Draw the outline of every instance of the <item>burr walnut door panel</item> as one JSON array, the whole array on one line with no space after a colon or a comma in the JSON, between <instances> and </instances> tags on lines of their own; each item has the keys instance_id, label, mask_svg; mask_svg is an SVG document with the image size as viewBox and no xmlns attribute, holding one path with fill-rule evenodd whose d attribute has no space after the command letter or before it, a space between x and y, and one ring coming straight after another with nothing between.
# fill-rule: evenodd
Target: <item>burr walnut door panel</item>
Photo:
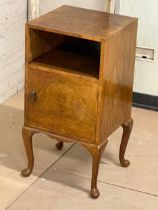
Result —
<instances>
[{"instance_id":1,"label":"burr walnut door panel","mask_svg":"<svg viewBox=\"0 0 158 210\"><path fill-rule=\"evenodd\" d=\"M73 75L69 73L62 73L55 71L44 71L33 69L28 69L28 91L26 91L27 107L27 123L44 128L49 129L58 134L62 134L66 136L93 143L95 143L96 132L97 114L97 106L98 84L93 81L87 79L80 76Z\"/></svg>"}]
</instances>

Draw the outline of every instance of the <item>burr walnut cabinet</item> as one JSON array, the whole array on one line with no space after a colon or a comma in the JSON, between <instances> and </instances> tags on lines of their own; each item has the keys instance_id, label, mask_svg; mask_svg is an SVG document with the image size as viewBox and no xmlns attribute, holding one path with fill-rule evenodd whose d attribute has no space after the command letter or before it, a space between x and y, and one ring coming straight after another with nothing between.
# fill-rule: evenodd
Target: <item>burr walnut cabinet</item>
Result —
<instances>
[{"instance_id":1,"label":"burr walnut cabinet","mask_svg":"<svg viewBox=\"0 0 158 210\"><path fill-rule=\"evenodd\" d=\"M126 148L131 131L133 123L131 116L132 93L135 56L137 25L137 19L118 15L111 14L68 6L63 6L26 24L26 60L25 83L25 120L23 130L23 138L28 160L28 167L22 171L22 176L29 176L32 171L34 163L32 140L33 135L39 132L43 132L59 142L56 145L58 149L62 149L64 142L78 142L90 152L92 156L92 172L91 189L90 193L92 198L96 198L100 195L97 185L97 178L100 160L103 152L108 141L107 139L119 126L123 126L123 133L119 153L119 157L121 166L125 167L129 166L130 162L124 158Z\"/></svg>"}]
</instances>

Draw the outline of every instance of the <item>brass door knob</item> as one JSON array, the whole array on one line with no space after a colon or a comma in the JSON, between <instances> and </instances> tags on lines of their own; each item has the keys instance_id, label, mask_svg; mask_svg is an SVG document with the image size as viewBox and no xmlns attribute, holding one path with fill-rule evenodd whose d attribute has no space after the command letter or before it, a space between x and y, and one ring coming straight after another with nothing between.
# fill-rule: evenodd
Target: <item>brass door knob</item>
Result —
<instances>
[{"instance_id":1,"label":"brass door knob","mask_svg":"<svg viewBox=\"0 0 158 210\"><path fill-rule=\"evenodd\" d=\"M32 102L36 102L38 98L37 95L36 91L33 89L32 91L31 89L29 96L30 94L30 99Z\"/></svg>"}]
</instances>

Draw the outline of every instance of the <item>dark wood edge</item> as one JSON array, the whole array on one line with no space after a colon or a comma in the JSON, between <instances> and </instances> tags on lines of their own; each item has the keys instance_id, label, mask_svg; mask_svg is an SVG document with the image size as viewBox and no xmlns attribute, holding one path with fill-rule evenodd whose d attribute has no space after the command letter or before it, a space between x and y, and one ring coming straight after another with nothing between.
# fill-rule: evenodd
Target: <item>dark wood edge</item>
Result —
<instances>
[{"instance_id":1,"label":"dark wood edge","mask_svg":"<svg viewBox=\"0 0 158 210\"><path fill-rule=\"evenodd\" d=\"M75 33L71 33L70 35L70 33L66 31L62 31L57 29L49 29L42 26L37 26L30 23L32 22L27 22L25 25L30 29L41 30L47 32L59 34L64 35L70 36L78 38L81 38L89 40L99 42L101 42L107 39L102 39L104 38L97 36L99 37L91 37L85 34L79 35L81 34Z\"/></svg>"}]
</instances>

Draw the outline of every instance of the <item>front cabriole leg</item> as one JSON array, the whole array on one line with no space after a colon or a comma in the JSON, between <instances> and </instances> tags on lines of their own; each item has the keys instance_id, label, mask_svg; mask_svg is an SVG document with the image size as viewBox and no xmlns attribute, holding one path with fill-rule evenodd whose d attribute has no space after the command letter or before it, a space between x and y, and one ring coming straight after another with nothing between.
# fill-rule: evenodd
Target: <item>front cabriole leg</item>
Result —
<instances>
[{"instance_id":1,"label":"front cabriole leg","mask_svg":"<svg viewBox=\"0 0 158 210\"><path fill-rule=\"evenodd\" d=\"M123 132L121 143L120 148L119 156L120 162L122 167L128 167L130 165L130 161L125 159L125 157L124 159L126 149L129 139L132 129L133 125L133 119L129 119L129 120L122 124Z\"/></svg>"},{"instance_id":2,"label":"front cabriole leg","mask_svg":"<svg viewBox=\"0 0 158 210\"><path fill-rule=\"evenodd\" d=\"M28 165L27 168L21 171L22 176L27 177L30 175L33 169L34 163L34 157L33 153L32 140L33 135L37 132L36 131L28 127L24 126L22 130L23 139L26 152L28 161Z\"/></svg>"},{"instance_id":3,"label":"front cabriole leg","mask_svg":"<svg viewBox=\"0 0 158 210\"><path fill-rule=\"evenodd\" d=\"M90 193L91 197L95 199L99 197L100 193L97 186L97 180L99 168L99 164L104 150L108 142L107 140L103 145L99 146L95 145L87 145L83 144L84 147L91 153L92 159L92 172L91 185L91 189Z\"/></svg>"}]
</instances>

